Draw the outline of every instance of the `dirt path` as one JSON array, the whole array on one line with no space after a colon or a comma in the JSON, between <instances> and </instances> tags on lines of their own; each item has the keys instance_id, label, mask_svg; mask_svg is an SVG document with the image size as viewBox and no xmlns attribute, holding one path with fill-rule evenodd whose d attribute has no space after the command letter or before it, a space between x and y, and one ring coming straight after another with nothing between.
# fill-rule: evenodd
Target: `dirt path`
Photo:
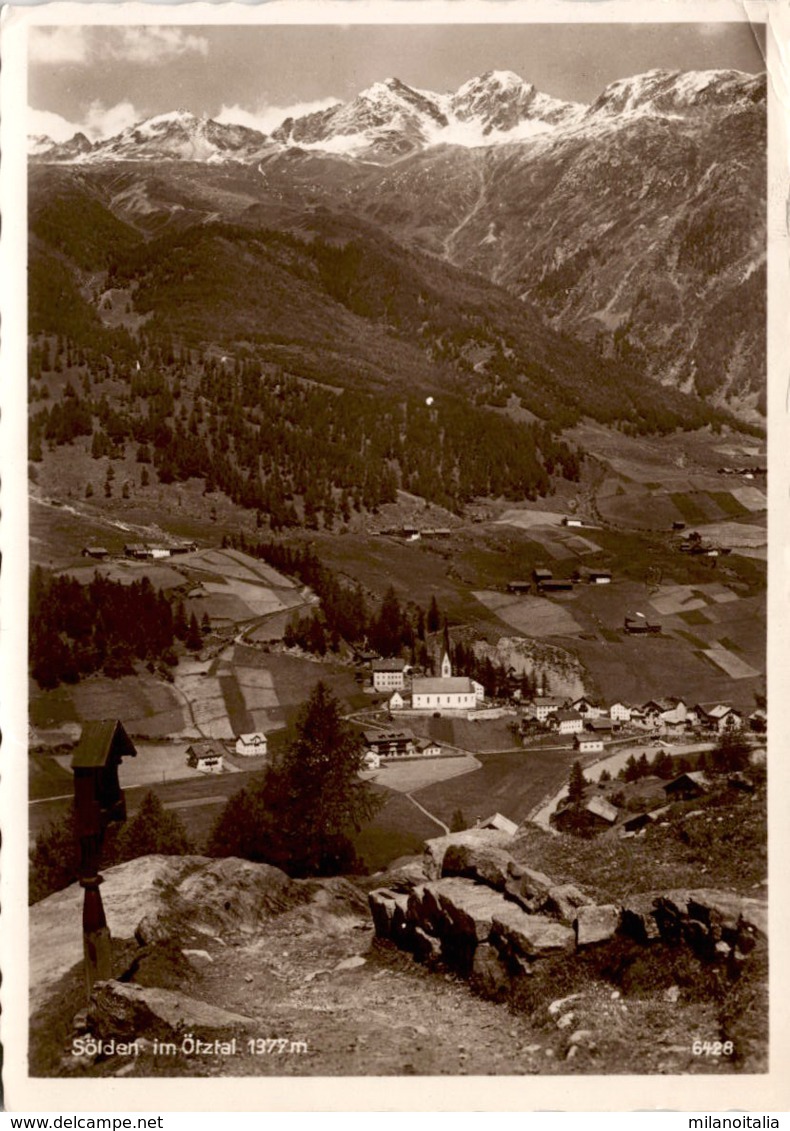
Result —
<instances>
[{"instance_id":1,"label":"dirt path","mask_svg":"<svg viewBox=\"0 0 790 1131\"><path fill-rule=\"evenodd\" d=\"M444 834L446 835L450 833L450 828L431 813L418 802L411 793L407 793L406 796L413 805L422 813L441 828Z\"/></svg>"}]
</instances>

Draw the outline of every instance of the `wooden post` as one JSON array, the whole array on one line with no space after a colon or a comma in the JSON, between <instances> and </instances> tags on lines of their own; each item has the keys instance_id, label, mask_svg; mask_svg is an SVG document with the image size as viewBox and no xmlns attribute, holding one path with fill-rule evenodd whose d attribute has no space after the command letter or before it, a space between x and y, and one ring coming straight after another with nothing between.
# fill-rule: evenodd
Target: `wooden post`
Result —
<instances>
[{"instance_id":1,"label":"wooden post","mask_svg":"<svg viewBox=\"0 0 790 1131\"><path fill-rule=\"evenodd\" d=\"M80 883L84 890L83 915L83 944L85 963L85 975L86 991L89 999L94 982L109 980L112 975L112 947L110 931L107 924L99 887L103 878L97 875L93 877L80 879Z\"/></svg>"}]
</instances>

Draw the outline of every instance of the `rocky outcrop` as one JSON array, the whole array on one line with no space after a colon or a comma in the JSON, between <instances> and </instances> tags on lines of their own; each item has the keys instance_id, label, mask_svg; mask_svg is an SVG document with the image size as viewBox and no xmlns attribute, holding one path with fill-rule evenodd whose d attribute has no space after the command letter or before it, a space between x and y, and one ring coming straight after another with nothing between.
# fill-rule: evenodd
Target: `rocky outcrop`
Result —
<instances>
[{"instance_id":1,"label":"rocky outcrop","mask_svg":"<svg viewBox=\"0 0 790 1131\"><path fill-rule=\"evenodd\" d=\"M148 1039L171 1039L189 1034L193 1037L211 1041L231 1036L233 1032L248 1031L255 1028L257 1024L255 1020L166 989L124 983L112 980L95 984L88 1009L87 1024L94 1037L104 1039L133 1040L143 1034Z\"/></svg>"},{"instance_id":2,"label":"rocky outcrop","mask_svg":"<svg viewBox=\"0 0 790 1131\"><path fill-rule=\"evenodd\" d=\"M377 936L392 941L422 961L440 961L468 977L473 987L486 997L502 998L515 979L533 972L536 963L570 959L574 953L625 938L648 947L653 941L688 945L698 957L713 962L742 963L766 929L766 904L725 892L703 889L638 894L618 904L595 905L575 884L556 884L550 877L515 860L507 850L501 833L472 830L427 842L424 860L426 883L415 885L408 894L388 889L372 891L368 896Z\"/></svg>"},{"instance_id":3,"label":"rocky outcrop","mask_svg":"<svg viewBox=\"0 0 790 1131\"><path fill-rule=\"evenodd\" d=\"M490 857L492 853L500 849L506 852L508 847L512 842L512 835L496 830L471 829L432 839L424 843L423 870L426 878L430 880L439 879L443 874L461 874L457 872L445 873L444 868L445 857L448 849L456 850L462 846L467 849L480 851L482 857Z\"/></svg>"}]
</instances>

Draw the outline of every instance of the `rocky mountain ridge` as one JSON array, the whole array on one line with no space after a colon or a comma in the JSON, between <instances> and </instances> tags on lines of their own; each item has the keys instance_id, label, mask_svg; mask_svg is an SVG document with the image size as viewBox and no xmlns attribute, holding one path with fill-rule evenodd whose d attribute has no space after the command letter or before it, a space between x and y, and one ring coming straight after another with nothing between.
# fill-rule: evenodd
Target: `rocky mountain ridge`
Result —
<instances>
[{"instance_id":1,"label":"rocky mountain ridge","mask_svg":"<svg viewBox=\"0 0 790 1131\"><path fill-rule=\"evenodd\" d=\"M269 135L251 128L177 110L150 117L109 138L90 143L83 133L59 145L42 134L30 138L30 157L41 160L89 163L148 160L252 161L268 152L298 147L383 164L438 145L457 145L468 148L528 142L547 134L554 141L563 133L605 130L640 115L679 119L731 110L739 104L747 105L763 98L764 78L735 71L684 72L657 70L611 83L591 105L559 100L541 92L511 71L489 71L464 83L454 93L442 94L414 89L394 76L374 84L349 101L298 118L288 117Z\"/></svg>"},{"instance_id":2,"label":"rocky mountain ridge","mask_svg":"<svg viewBox=\"0 0 790 1131\"><path fill-rule=\"evenodd\" d=\"M488 72L444 96L415 89L394 78L373 85L350 102L285 122L271 135L178 112L161 115L93 145L80 135L60 147L36 138L31 162L104 178L121 162L124 194L115 193L122 218L159 230L168 224L189 225L220 216L275 229L301 230L317 212L378 227L403 246L429 253L482 276L540 309L552 328L580 340L606 363L622 361L656 383L692 392L758 425L765 412L766 206L766 77L733 71L687 72L656 70L615 81L588 107L552 99L510 72ZM150 198L152 188L170 195L166 204ZM225 178L216 188L207 181L209 171Z\"/></svg>"}]
</instances>

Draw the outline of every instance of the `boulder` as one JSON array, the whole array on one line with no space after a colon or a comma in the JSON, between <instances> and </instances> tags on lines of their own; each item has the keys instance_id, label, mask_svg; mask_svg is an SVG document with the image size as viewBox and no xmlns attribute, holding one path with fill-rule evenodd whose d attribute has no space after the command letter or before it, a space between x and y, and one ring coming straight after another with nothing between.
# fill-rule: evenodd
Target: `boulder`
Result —
<instances>
[{"instance_id":1,"label":"boulder","mask_svg":"<svg viewBox=\"0 0 790 1131\"><path fill-rule=\"evenodd\" d=\"M160 988L146 987L107 980L94 985L88 1009L88 1022L92 1035L97 1038L131 1040L140 1037L172 1040L190 1033L195 1039L214 1040L229 1037L235 1032L256 1030L260 1023L255 1019L234 1013L182 994Z\"/></svg>"},{"instance_id":2,"label":"boulder","mask_svg":"<svg viewBox=\"0 0 790 1131\"><path fill-rule=\"evenodd\" d=\"M670 940L692 935L697 939L701 933L698 927L689 927L689 923L702 924L710 934L712 943L722 940L729 942L737 941L741 933L767 936L767 907L765 902L713 889L680 889L663 893L655 898L655 913L662 936Z\"/></svg>"},{"instance_id":3,"label":"boulder","mask_svg":"<svg viewBox=\"0 0 790 1131\"><path fill-rule=\"evenodd\" d=\"M576 934L576 944L579 948L610 940L617 933L620 923L620 911L615 905L602 905L598 906L583 906L578 908L574 922Z\"/></svg>"},{"instance_id":4,"label":"boulder","mask_svg":"<svg viewBox=\"0 0 790 1131\"><path fill-rule=\"evenodd\" d=\"M511 980L507 966L494 946L489 943L482 943L475 949L470 976L470 984L480 995L490 999L501 999L506 993L509 988Z\"/></svg>"},{"instance_id":5,"label":"boulder","mask_svg":"<svg viewBox=\"0 0 790 1131\"><path fill-rule=\"evenodd\" d=\"M124 981L131 981L143 986L177 989L187 985L195 975L196 969L173 940L165 940L142 947L133 955L128 967L123 976Z\"/></svg>"},{"instance_id":6,"label":"boulder","mask_svg":"<svg viewBox=\"0 0 790 1131\"><path fill-rule=\"evenodd\" d=\"M655 903L653 894L639 894L628 898L621 907L621 929L623 933L641 943L646 943L658 940L660 936L659 926L655 914Z\"/></svg>"},{"instance_id":7,"label":"boulder","mask_svg":"<svg viewBox=\"0 0 790 1131\"><path fill-rule=\"evenodd\" d=\"M547 894L544 907L545 911L568 923L572 923L576 915L577 909L581 907L591 905L592 901L586 896L573 884L563 884L551 887Z\"/></svg>"},{"instance_id":8,"label":"boulder","mask_svg":"<svg viewBox=\"0 0 790 1131\"><path fill-rule=\"evenodd\" d=\"M441 944L439 939L419 926L414 926L412 934L412 947L414 954L418 961L425 962L437 961L441 955Z\"/></svg>"},{"instance_id":9,"label":"boulder","mask_svg":"<svg viewBox=\"0 0 790 1131\"><path fill-rule=\"evenodd\" d=\"M176 911L198 931L213 934L222 934L226 939L235 934L252 934L258 930L262 921L271 918L311 899L320 886L310 881L295 881L278 868L233 857L212 860L190 874L178 885Z\"/></svg>"},{"instance_id":10,"label":"boulder","mask_svg":"<svg viewBox=\"0 0 790 1131\"><path fill-rule=\"evenodd\" d=\"M533 915L511 904L507 904L500 912L494 915L492 922L492 939L501 950L525 957L530 961L543 956L572 951L576 942L573 929L543 915Z\"/></svg>"},{"instance_id":11,"label":"boulder","mask_svg":"<svg viewBox=\"0 0 790 1131\"><path fill-rule=\"evenodd\" d=\"M368 902L374 925L376 936L380 938L389 939L392 935L392 922L396 906L395 899L395 893L387 889L379 889L368 893Z\"/></svg>"},{"instance_id":12,"label":"boulder","mask_svg":"<svg viewBox=\"0 0 790 1131\"><path fill-rule=\"evenodd\" d=\"M442 876L458 876L470 878L483 883L497 890L504 890L509 873L508 868L514 863L510 854L503 849L486 843L476 843L461 842L448 845L445 851L442 867Z\"/></svg>"},{"instance_id":13,"label":"boulder","mask_svg":"<svg viewBox=\"0 0 790 1131\"><path fill-rule=\"evenodd\" d=\"M395 906L393 912L391 924L391 940L404 950L409 948L412 935L412 927L407 918L407 910L409 897L404 893L395 892L392 896Z\"/></svg>"},{"instance_id":14,"label":"boulder","mask_svg":"<svg viewBox=\"0 0 790 1131\"><path fill-rule=\"evenodd\" d=\"M450 932L455 936L462 936L476 943L486 941L490 933L493 916L508 906L502 895L487 887L459 877L449 877L425 886L446 916Z\"/></svg>"},{"instance_id":15,"label":"boulder","mask_svg":"<svg viewBox=\"0 0 790 1131\"><path fill-rule=\"evenodd\" d=\"M507 849L508 844L512 843L512 838L508 833L497 830L470 829L426 841L424 846L423 869L425 876L430 880L438 880L442 875L444 857L448 847L461 844L477 846L486 846L499 849Z\"/></svg>"},{"instance_id":16,"label":"boulder","mask_svg":"<svg viewBox=\"0 0 790 1131\"><path fill-rule=\"evenodd\" d=\"M211 863L206 857L153 855L135 859L104 870L101 892L107 921L114 940L134 938L136 929L147 916L158 922L169 895L191 871ZM32 1014L50 1000L63 976L83 961L82 913L84 890L76 883L29 907L29 1006ZM153 936L145 941L157 941Z\"/></svg>"},{"instance_id":17,"label":"boulder","mask_svg":"<svg viewBox=\"0 0 790 1131\"><path fill-rule=\"evenodd\" d=\"M531 913L536 913L544 908L548 899L550 890L555 886L551 878L544 874L514 861L509 868L509 873L505 886L505 892L508 898L518 903L527 911Z\"/></svg>"}]
</instances>

